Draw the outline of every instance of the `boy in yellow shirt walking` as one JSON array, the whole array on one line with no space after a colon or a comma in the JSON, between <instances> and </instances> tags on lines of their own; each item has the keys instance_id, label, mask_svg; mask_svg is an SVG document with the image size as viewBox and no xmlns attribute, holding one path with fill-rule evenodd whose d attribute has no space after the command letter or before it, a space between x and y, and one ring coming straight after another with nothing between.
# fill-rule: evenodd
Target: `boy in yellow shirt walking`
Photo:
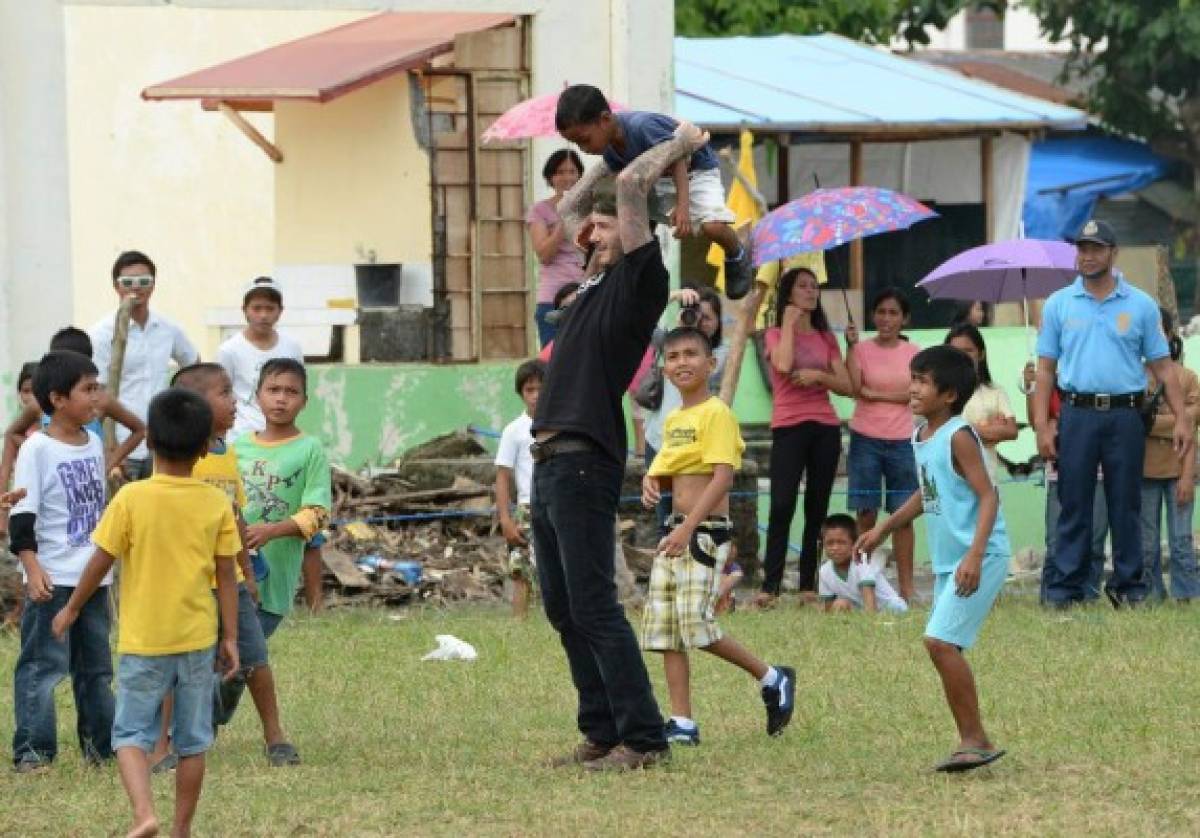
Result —
<instances>
[{"instance_id":1,"label":"boy in yellow shirt walking","mask_svg":"<svg viewBox=\"0 0 1200 838\"><path fill-rule=\"evenodd\" d=\"M741 668L758 680L767 714L767 733L775 737L787 726L794 712L795 669L769 666L718 627L715 616L722 570L731 546L732 526L729 516L729 492L745 446L734 414L720 399L709 395L707 382L716 365L707 337L697 329L685 327L669 332L664 341L664 373L682 396L682 406L669 414L664 424L663 445L643 481L643 504L652 509L668 486L673 494L673 514L668 518L651 573L648 601L643 614L642 649L662 652L672 713L666 725L666 739L673 744L699 745L699 728L692 716L688 649L699 648Z\"/></svg>"},{"instance_id":2,"label":"boy in yellow shirt walking","mask_svg":"<svg viewBox=\"0 0 1200 838\"><path fill-rule=\"evenodd\" d=\"M148 480L127 485L111 501L91 537L96 549L67 604L53 619L52 632L61 639L117 560L121 560L116 714L111 735L121 777L135 814L129 836L154 836L158 830L150 782L148 755L158 738L161 707L167 693L174 698L174 743L180 759L176 776L176 808L172 834L188 836L203 782L206 752L213 741L212 715L214 651L217 646L217 610L221 614L220 668L228 679L239 670L237 642L237 587L233 560L242 548L231 506L223 492L192 477L193 465L206 452L212 425L212 410L199 395L173 388L156 395L148 407L149 444L154 456L154 475ZM215 604L210 587L214 573L218 592Z\"/></svg>"}]
</instances>

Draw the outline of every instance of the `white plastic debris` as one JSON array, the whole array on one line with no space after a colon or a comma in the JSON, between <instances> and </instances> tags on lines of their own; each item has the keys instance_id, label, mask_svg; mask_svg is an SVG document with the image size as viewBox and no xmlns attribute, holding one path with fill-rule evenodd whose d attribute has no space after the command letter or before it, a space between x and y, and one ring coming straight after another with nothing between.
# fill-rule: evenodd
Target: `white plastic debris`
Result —
<instances>
[{"instance_id":1,"label":"white plastic debris","mask_svg":"<svg viewBox=\"0 0 1200 838\"><path fill-rule=\"evenodd\" d=\"M422 661L439 660L461 660L470 661L475 660L478 656L476 649L470 644L452 635L442 634L435 637L438 644L437 648L423 656Z\"/></svg>"}]
</instances>

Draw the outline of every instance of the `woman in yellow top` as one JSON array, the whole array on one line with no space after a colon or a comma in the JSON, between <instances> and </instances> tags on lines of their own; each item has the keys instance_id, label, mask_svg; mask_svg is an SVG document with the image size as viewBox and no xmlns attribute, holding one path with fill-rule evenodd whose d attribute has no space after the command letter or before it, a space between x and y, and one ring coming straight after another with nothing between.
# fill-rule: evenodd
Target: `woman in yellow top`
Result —
<instances>
[{"instance_id":1,"label":"woman in yellow top","mask_svg":"<svg viewBox=\"0 0 1200 838\"><path fill-rule=\"evenodd\" d=\"M950 329L944 342L968 355L975 364L978 380L978 386L962 412L962 416L972 427L984 443L989 471L994 482L999 479L999 464L996 447L999 442L1016 439L1018 434L1016 419L1007 395L1002 387L994 383L988 367L986 346L982 335L978 328L970 323L960 323Z\"/></svg>"}]
</instances>

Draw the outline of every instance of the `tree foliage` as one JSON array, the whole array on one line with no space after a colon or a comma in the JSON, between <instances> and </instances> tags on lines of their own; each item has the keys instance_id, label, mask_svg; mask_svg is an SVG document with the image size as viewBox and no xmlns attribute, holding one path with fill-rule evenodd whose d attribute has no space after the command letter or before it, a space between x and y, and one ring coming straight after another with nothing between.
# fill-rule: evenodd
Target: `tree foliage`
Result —
<instances>
[{"instance_id":1,"label":"tree foliage","mask_svg":"<svg viewBox=\"0 0 1200 838\"><path fill-rule=\"evenodd\" d=\"M1200 1L1190 0L1025 0L1025 5L1037 15L1044 31L1051 39L1071 44L1070 68L1094 80L1089 90L1088 107L1115 129L1154 140L1177 138L1178 146L1166 149L1200 166Z\"/></svg>"}]
</instances>

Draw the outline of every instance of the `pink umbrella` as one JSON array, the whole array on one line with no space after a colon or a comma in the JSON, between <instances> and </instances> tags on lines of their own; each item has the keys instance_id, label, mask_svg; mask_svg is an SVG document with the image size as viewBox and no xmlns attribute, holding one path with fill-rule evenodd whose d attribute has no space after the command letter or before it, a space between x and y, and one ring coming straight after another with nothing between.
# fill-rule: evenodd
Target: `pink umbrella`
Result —
<instances>
[{"instance_id":1,"label":"pink umbrella","mask_svg":"<svg viewBox=\"0 0 1200 838\"><path fill-rule=\"evenodd\" d=\"M513 140L537 137L552 137L557 135L555 124L555 113L560 92L530 98L515 105L499 117L482 135L483 142ZM609 99L611 109L615 112L629 110L624 106Z\"/></svg>"}]
</instances>

